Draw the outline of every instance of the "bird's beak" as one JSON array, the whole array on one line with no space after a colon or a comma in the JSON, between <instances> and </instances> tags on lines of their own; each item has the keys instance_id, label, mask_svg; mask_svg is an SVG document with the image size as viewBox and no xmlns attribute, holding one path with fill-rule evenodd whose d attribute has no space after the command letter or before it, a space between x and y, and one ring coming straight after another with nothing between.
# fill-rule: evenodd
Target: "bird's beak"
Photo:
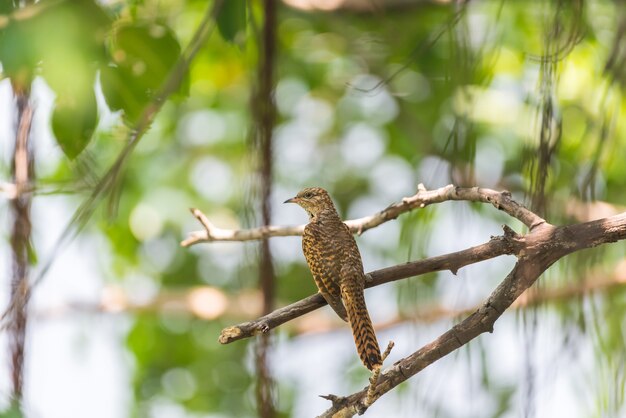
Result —
<instances>
[{"instance_id":1,"label":"bird's beak","mask_svg":"<svg viewBox=\"0 0 626 418\"><path fill-rule=\"evenodd\" d=\"M297 203L296 197L295 197L288 199L282 203Z\"/></svg>"}]
</instances>

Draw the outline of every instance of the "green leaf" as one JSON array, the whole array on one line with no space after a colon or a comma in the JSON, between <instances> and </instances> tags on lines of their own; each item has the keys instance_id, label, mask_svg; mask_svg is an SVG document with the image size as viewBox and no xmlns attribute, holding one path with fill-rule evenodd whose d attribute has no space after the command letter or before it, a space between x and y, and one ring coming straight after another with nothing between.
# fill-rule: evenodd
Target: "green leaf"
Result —
<instances>
[{"instance_id":1,"label":"green leaf","mask_svg":"<svg viewBox=\"0 0 626 418\"><path fill-rule=\"evenodd\" d=\"M145 106L149 101L150 97L139 84L132 84L133 74L122 67L103 66L100 71L100 78L103 92L108 105L113 111L123 110L125 121L131 123L139 118Z\"/></svg>"},{"instance_id":2,"label":"green leaf","mask_svg":"<svg viewBox=\"0 0 626 418\"><path fill-rule=\"evenodd\" d=\"M70 2L53 2L49 0L42 0L40 4L46 3L41 12L18 19L12 15L7 25L0 30L0 59L5 74L17 85L27 88L38 68L43 63L44 75L52 88L73 83L75 68L82 69L104 58L104 39L110 27L110 19L102 9L92 0L77 0Z\"/></svg>"},{"instance_id":3,"label":"green leaf","mask_svg":"<svg viewBox=\"0 0 626 418\"><path fill-rule=\"evenodd\" d=\"M225 40L229 42L233 42L239 32L245 29L246 23L246 0L228 0L223 2L217 18L217 25L220 33Z\"/></svg>"},{"instance_id":4,"label":"green leaf","mask_svg":"<svg viewBox=\"0 0 626 418\"><path fill-rule=\"evenodd\" d=\"M68 158L73 159L77 157L84 149L87 145L92 137L97 124L97 104L94 90L86 90L83 95L78 95L58 96L52 119L52 129L58 143L65 154Z\"/></svg>"},{"instance_id":5,"label":"green leaf","mask_svg":"<svg viewBox=\"0 0 626 418\"><path fill-rule=\"evenodd\" d=\"M114 110L123 110L126 121L132 123L138 119L145 107L159 92L179 58L181 50L180 45L169 28L165 26L156 24L148 25L133 25L120 28L116 33L111 51L112 65L101 67L101 82L104 95L108 105Z\"/></svg>"},{"instance_id":6,"label":"green leaf","mask_svg":"<svg viewBox=\"0 0 626 418\"><path fill-rule=\"evenodd\" d=\"M32 21L11 21L5 28L0 31L0 61L2 64L4 74L12 80L13 84L26 88L30 85L38 60L36 50L36 41L32 35Z\"/></svg>"}]
</instances>

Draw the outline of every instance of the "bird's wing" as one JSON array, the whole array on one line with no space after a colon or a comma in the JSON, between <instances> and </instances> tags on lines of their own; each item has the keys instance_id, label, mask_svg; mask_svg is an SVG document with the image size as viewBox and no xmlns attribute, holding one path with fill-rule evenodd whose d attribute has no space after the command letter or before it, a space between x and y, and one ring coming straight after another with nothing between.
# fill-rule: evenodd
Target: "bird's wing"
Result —
<instances>
[{"instance_id":1,"label":"bird's wing","mask_svg":"<svg viewBox=\"0 0 626 418\"><path fill-rule=\"evenodd\" d=\"M348 321L347 313L341 298L341 293L339 285L340 266L335 262L336 258L336 254L330 253L330 249L325 249L319 245L321 239L315 236L315 229L307 225L304 232L302 241L304 254L316 284L320 292L329 305L343 321Z\"/></svg>"}]
</instances>

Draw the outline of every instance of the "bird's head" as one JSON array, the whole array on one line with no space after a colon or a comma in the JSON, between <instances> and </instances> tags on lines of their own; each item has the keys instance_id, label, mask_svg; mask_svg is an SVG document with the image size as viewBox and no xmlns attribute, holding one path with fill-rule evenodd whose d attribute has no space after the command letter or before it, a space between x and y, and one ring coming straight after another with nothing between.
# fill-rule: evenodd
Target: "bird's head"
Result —
<instances>
[{"instance_id":1,"label":"bird's head","mask_svg":"<svg viewBox=\"0 0 626 418\"><path fill-rule=\"evenodd\" d=\"M302 190L294 197L285 201L284 203L295 203L305 209L311 219L323 212L329 212L336 213L334 205L327 191L319 187L310 187Z\"/></svg>"}]
</instances>

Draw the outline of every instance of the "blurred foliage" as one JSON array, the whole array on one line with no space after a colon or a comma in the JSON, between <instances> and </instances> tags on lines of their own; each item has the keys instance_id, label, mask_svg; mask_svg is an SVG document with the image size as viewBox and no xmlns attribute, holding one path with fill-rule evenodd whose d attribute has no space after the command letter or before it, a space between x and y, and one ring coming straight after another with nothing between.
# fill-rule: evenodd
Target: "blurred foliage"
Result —
<instances>
[{"instance_id":1,"label":"blurred foliage","mask_svg":"<svg viewBox=\"0 0 626 418\"><path fill-rule=\"evenodd\" d=\"M603 0L535 2L482 1L463 6L427 2L370 13L309 12L280 7L276 100L280 117L275 132L275 202L281 202L306 184L327 187L344 217L366 216L414 192L419 182L432 189L449 183L507 189L526 204L543 183L546 218L557 225L582 220L575 208L595 198L620 207L626 196L626 146L623 47L626 12L620 3ZM219 227L236 228L256 223L249 192L255 172L246 138L257 53L258 2L225 0L217 19L218 36L212 36L192 64L179 92L164 105L118 182L119 198L112 197L116 220L97 217L94 229L110 243L111 264L101 266L110 281L132 291L137 298L154 291L165 293L203 284L218 288L233 299L256 289L256 254L252 243L215 243L182 250L178 244L188 230L199 229L186 208L199 206ZM51 115L51 129L63 155L41 156L52 169L39 179L40 184L88 190L114 159L147 106L151 106L205 11L207 2L150 0L100 2L43 0L26 8L34 12L26 16L9 1L0 2L0 59L3 75L17 89L29 89L33 79L43 79L57 97ZM206 322L190 314L164 312L136 314L126 344L134 359L134 417L148 416L161 405L180 404L190 415L254 416L254 371L249 360L254 340L221 347L216 340L220 330L241 318L229 313ZM509 219L486 205L443 204L406 215L357 238L368 270L456 250L489 240ZM561 333L554 341L593 341L598 375L582 386L595 395L595 405L580 405L597 416L618 416L623 410L626 292L616 287L606 295L559 301L537 308L536 315L558 315ZM385 286L392 290L376 303L388 306L392 312L410 315L417 306L441 306L452 309L478 302L506 275L506 266L495 265L470 278L461 270L452 284L443 273ZM578 254L553 267L542 281L542 288L582 283L594 271L617 274L625 245L619 244ZM479 366L480 393L490 400L491 409L480 416L499 417L521 409L522 397L516 384L498 377L486 347L478 345L466 354ZM315 292L296 240L274 240L278 274L277 305L289 303ZM278 382L280 415L290 416L303 396L316 396L288 381ZM366 378L355 354L349 351L342 391L362 388ZM274 205L277 224L305 222L303 213ZM552 134L551 151L540 168L540 130L544 122ZM422 410L440 416L454 416L445 403L429 397ZM276 330L281 344L298 341L297 331ZM397 396L410 396L410 384L401 386ZM410 338L417 348L422 339Z\"/></svg>"},{"instance_id":2,"label":"blurred foliage","mask_svg":"<svg viewBox=\"0 0 626 418\"><path fill-rule=\"evenodd\" d=\"M216 18L217 20L217 25L221 35L226 40L233 42L238 33L245 30L246 26L246 12L247 2L244 0L232 0L223 2L219 13Z\"/></svg>"},{"instance_id":3,"label":"blurred foliage","mask_svg":"<svg viewBox=\"0 0 626 418\"><path fill-rule=\"evenodd\" d=\"M100 72L102 89L110 109L115 111L122 110L126 121L132 125L138 121L145 107L155 99L156 95L166 80L180 56L180 46L174 35L168 27L152 22L148 24L134 24L117 28L112 41L111 55L114 62L113 66L106 65L101 67Z\"/></svg>"},{"instance_id":4,"label":"blurred foliage","mask_svg":"<svg viewBox=\"0 0 626 418\"><path fill-rule=\"evenodd\" d=\"M57 96L57 102L52 119L52 127L59 144L68 157L74 158L84 149L96 128L97 120L97 112L94 85L98 63L107 59L104 46L105 34L110 30L111 18L92 0L82 0L74 2L59 2L50 0L31 5L29 11L25 12L9 6L14 2L4 1L6 12L4 24L0 29L0 58L4 76L10 78L15 90L28 90L34 77L41 74Z\"/></svg>"},{"instance_id":5,"label":"blurred foliage","mask_svg":"<svg viewBox=\"0 0 626 418\"><path fill-rule=\"evenodd\" d=\"M12 404L10 408L1 412L0 413L0 417L3 418L23 418L24 416L21 411L21 409L19 405L15 404Z\"/></svg>"}]
</instances>

